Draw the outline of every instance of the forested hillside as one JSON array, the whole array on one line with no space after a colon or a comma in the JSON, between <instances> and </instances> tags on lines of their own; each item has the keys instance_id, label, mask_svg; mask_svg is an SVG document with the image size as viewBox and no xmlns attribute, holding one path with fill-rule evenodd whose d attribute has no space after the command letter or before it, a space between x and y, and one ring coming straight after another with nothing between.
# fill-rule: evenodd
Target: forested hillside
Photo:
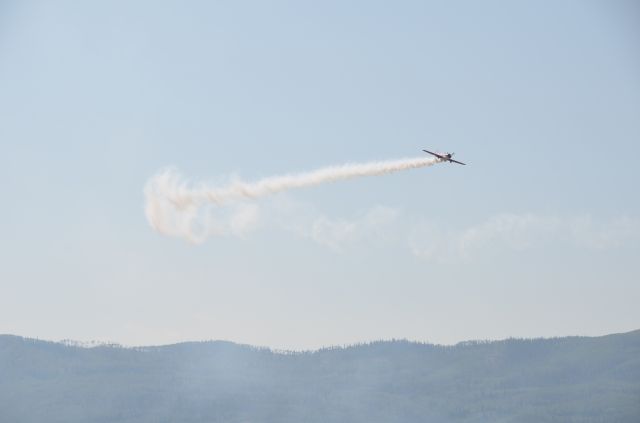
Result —
<instances>
[{"instance_id":1,"label":"forested hillside","mask_svg":"<svg viewBox=\"0 0 640 423\"><path fill-rule=\"evenodd\" d=\"M85 348L6 335L0 337L0 422L84 422L414 422L640 422L640 330L635 332L592 338L583 337L462 343L455 346L439 346L400 341L389 341L302 353L283 353L225 342L186 343L159 347L127 348L108 346Z\"/></svg>"}]
</instances>

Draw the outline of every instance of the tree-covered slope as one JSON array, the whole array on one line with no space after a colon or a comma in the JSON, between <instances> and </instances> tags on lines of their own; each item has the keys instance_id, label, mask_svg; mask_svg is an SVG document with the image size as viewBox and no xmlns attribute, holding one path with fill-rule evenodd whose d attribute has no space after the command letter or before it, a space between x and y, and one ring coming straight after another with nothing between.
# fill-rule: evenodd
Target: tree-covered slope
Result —
<instances>
[{"instance_id":1,"label":"tree-covered slope","mask_svg":"<svg viewBox=\"0 0 640 423\"><path fill-rule=\"evenodd\" d=\"M0 337L0 422L6 422L321 422L640 422L640 331L594 338L578 337L462 343L455 346L438 346L399 341L380 342L343 348L326 349L314 352L285 354L226 342L186 343L161 347L123 348L108 346L84 348L5 335Z\"/></svg>"}]
</instances>

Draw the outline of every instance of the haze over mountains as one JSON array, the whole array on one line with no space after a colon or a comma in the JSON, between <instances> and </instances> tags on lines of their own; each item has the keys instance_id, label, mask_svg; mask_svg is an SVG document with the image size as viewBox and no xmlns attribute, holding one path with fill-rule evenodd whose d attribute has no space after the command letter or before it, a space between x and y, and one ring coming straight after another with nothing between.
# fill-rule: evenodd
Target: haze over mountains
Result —
<instances>
[{"instance_id":1,"label":"haze over mountains","mask_svg":"<svg viewBox=\"0 0 640 423\"><path fill-rule=\"evenodd\" d=\"M312 352L284 353L221 341L185 343L158 347L125 348L114 346L86 348L7 335L0 335L0 421L9 422L339 422L640 422L640 330L628 333L591 338L586 337L461 343L454 346L441 346L401 341L384 341L341 348L330 348Z\"/></svg>"}]
</instances>

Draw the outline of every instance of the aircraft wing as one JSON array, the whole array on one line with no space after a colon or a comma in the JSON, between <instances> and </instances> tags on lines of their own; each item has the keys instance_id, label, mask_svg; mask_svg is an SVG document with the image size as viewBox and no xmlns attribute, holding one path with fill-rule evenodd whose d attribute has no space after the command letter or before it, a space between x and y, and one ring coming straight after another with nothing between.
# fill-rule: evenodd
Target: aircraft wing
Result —
<instances>
[{"instance_id":1,"label":"aircraft wing","mask_svg":"<svg viewBox=\"0 0 640 423\"><path fill-rule=\"evenodd\" d=\"M435 156L440 159L444 160L446 159L445 157L441 155L427 150L422 150L425 152L434 156Z\"/></svg>"},{"instance_id":2,"label":"aircraft wing","mask_svg":"<svg viewBox=\"0 0 640 423\"><path fill-rule=\"evenodd\" d=\"M464 163L456 160L450 159L448 160L451 162L457 163L463 165L467 165Z\"/></svg>"}]
</instances>

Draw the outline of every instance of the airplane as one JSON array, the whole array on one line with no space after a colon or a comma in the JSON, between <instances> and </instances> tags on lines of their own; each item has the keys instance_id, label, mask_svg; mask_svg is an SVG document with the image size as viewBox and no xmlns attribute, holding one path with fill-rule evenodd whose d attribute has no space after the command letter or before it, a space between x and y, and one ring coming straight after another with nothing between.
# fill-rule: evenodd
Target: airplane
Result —
<instances>
[{"instance_id":1,"label":"airplane","mask_svg":"<svg viewBox=\"0 0 640 423\"><path fill-rule=\"evenodd\" d=\"M456 160L452 159L453 154L455 153L435 153L427 150L423 150L423 151L436 157L441 161L447 161L451 163L455 163L463 165L467 165L466 164Z\"/></svg>"}]
</instances>

